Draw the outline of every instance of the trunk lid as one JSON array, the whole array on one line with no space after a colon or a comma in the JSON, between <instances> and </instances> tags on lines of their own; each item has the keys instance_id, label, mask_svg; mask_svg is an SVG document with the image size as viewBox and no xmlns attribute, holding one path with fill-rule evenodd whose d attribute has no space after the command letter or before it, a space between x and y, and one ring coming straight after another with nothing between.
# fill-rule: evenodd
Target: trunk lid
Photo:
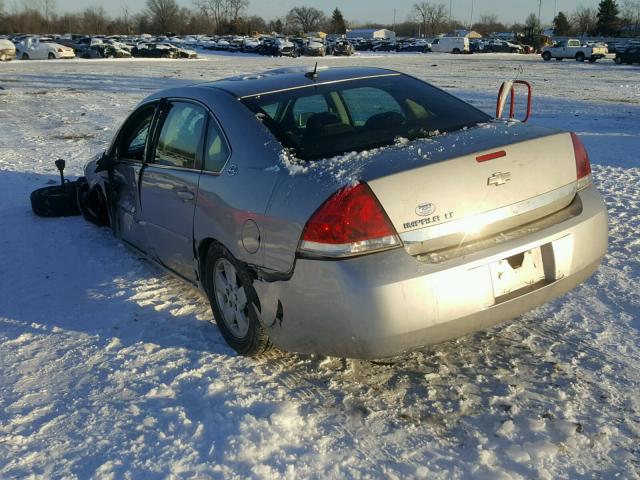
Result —
<instances>
[{"instance_id":1,"label":"trunk lid","mask_svg":"<svg viewBox=\"0 0 640 480\"><path fill-rule=\"evenodd\" d=\"M380 152L359 171L360 177L367 182L377 197L403 241L408 252L415 255L453 247L508 230L536 220L566 207L573 199L577 190L575 158L570 134L522 124L493 123L486 126L436 137L430 140L413 142L403 148L394 148Z\"/></svg>"}]
</instances>

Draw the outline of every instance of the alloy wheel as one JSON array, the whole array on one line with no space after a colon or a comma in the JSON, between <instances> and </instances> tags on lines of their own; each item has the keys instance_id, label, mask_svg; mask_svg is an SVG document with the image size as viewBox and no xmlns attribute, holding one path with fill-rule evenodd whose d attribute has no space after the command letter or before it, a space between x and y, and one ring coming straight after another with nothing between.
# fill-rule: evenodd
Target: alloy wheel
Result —
<instances>
[{"instance_id":1,"label":"alloy wheel","mask_svg":"<svg viewBox=\"0 0 640 480\"><path fill-rule=\"evenodd\" d=\"M249 317L247 296L244 286L241 281L233 264L224 258L219 258L215 264L213 274L214 291L219 308L222 314L222 320L233 336L240 339L245 337L249 330Z\"/></svg>"}]
</instances>

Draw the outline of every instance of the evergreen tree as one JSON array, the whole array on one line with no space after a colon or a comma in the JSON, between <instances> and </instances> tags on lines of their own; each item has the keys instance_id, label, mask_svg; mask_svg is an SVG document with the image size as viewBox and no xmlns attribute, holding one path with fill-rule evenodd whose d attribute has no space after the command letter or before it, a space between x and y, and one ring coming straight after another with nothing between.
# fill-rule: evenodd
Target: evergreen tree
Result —
<instances>
[{"instance_id":1,"label":"evergreen tree","mask_svg":"<svg viewBox=\"0 0 640 480\"><path fill-rule=\"evenodd\" d=\"M619 9L616 0L601 0L598 7L596 31L601 35L614 36L620 34L620 28Z\"/></svg>"},{"instance_id":2,"label":"evergreen tree","mask_svg":"<svg viewBox=\"0 0 640 480\"><path fill-rule=\"evenodd\" d=\"M335 33L342 34L346 33L346 23L344 19L343 15L340 10L336 7L333 12L330 24L332 32L330 33Z\"/></svg>"},{"instance_id":3,"label":"evergreen tree","mask_svg":"<svg viewBox=\"0 0 640 480\"><path fill-rule=\"evenodd\" d=\"M570 28L569 22L566 16L563 12L559 12L557 16L553 20L555 35L562 36L568 36Z\"/></svg>"}]
</instances>

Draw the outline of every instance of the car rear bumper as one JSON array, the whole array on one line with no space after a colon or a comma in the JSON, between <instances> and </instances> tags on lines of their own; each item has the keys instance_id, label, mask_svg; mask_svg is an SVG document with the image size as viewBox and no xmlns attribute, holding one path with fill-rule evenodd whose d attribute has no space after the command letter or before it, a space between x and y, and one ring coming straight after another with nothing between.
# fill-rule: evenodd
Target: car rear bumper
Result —
<instances>
[{"instance_id":1,"label":"car rear bumper","mask_svg":"<svg viewBox=\"0 0 640 480\"><path fill-rule=\"evenodd\" d=\"M440 263L428 263L411 256L402 248L346 260L322 260L298 259L292 276L288 281L254 282L261 304L261 317L274 343L285 350L366 359L391 356L414 348L437 343L488 327L518 316L570 290L590 276L597 268L607 248L607 222L606 211L601 195L591 186L578 193L582 208L580 214L527 236ZM510 292L498 289L495 269L498 262L522 252L534 252L543 263L543 277L532 284Z\"/></svg>"}]
</instances>

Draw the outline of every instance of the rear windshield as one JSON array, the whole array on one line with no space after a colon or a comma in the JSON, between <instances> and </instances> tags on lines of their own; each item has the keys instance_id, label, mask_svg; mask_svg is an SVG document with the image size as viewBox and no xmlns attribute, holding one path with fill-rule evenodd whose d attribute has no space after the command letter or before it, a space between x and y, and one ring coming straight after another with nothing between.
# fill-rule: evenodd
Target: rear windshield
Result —
<instances>
[{"instance_id":1,"label":"rear windshield","mask_svg":"<svg viewBox=\"0 0 640 480\"><path fill-rule=\"evenodd\" d=\"M244 98L243 102L271 131L285 148L291 149L298 158L305 160L316 160L354 151L361 151L393 144L399 137L411 140L457 130L491 120L488 115L439 89L416 79L402 75L394 75L322 84Z\"/></svg>"}]
</instances>

